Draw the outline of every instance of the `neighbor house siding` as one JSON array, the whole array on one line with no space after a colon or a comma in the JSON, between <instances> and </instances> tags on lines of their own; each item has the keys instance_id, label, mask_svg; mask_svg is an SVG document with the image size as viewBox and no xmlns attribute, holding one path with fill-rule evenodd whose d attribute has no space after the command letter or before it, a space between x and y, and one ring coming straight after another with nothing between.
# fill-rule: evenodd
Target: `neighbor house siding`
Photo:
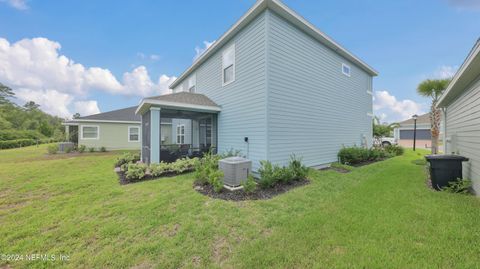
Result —
<instances>
[{"instance_id":1,"label":"neighbor house siding","mask_svg":"<svg viewBox=\"0 0 480 269\"><path fill-rule=\"evenodd\" d=\"M79 136L78 141L79 145L84 145L88 148L92 147L97 150L101 147L106 147L107 150L134 149L137 150L141 150L141 138L139 142L128 142L128 127L131 126L141 127L140 123L136 124L132 123L106 123L90 122L86 123L79 124ZM86 125L91 126L99 126L99 139L82 139L81 134L80 136L82 126ZM140 131L140 138L141 136L141 129Z\"/></svg>"},{"instance_id":2,"label":"neighbor house siding","mask_svg":"<svg viewBox=\"0 0 480 269\"><path fill-rule=\"evenodd\" d=\"M469 158L470 162L464 162L464 170L463 168L464 177L473 180L476 193L480 193L480 76L465 92L446 108L446 127L447 147L446 152L450 153L453 152Z\"/></svg>"},{"instance_id":3,"label":"neighbor house siding","mask_svg":"<svg viewBox=\"0 0 480 269\"><path fill-rule=\"evenodd\" d=\"M257 170L260 160L266 159L266 106L265 47L265 11L238 33L224 46L215 53L195 70L197 82L196 92L204 94L221 106L222 111L218 114L218 149L220 153L230 149L241 150L243 154L253 161L253 168ZM235 82L222 86L222 50L228 47L235 43ZM245 137L249 137L249 144L244 142Z\"/></svg>"},{"instance_id":4,"label":"neighbor house siding","mask_svg":"<svg viewBox=\"0 0 480 269\"><path fill-rule=\"evenodd\" d=\"M372 146L372 116L367 114L372 113L372 77L364 71L300 30L270 10L267 14L267 40L268 116L268 159L278 164L287 164L290 154L295 154L302 157L304 162L310 166L322 165L336 161L338 152L342 146L362 145L362 136L365 136L368 146ZM342 74L342 63L347 64L351 69L351 77Z\"/></svg>"}]
</instances>

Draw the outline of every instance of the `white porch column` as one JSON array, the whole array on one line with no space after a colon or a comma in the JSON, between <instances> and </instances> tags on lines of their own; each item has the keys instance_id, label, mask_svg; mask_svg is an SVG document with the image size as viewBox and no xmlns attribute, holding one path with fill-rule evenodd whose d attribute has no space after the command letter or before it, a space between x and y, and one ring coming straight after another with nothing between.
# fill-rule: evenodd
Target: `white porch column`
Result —
<instances>
[{"instance_id":1,"label":"white porch column","mask_svg":"<svg viewBox=\"0 0 480 269\"><path fill-rule=\"evenodd\" d=\"M70 127L69 125L65 125L65 138L68 143L69 141L69 137L70 139L69 135L70 137L69 132Z\"/></svg>"}]
</instances>

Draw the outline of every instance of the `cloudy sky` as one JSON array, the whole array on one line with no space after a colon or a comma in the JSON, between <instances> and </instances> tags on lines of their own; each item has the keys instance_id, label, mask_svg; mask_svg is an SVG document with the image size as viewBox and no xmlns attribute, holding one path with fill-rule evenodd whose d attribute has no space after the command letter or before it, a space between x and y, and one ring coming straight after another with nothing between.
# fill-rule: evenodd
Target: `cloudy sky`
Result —
<instances>
[{"instance_id":1,"label":"cloudy sky","mask_svg":"<svg viewBox=\"0 0 480 269\"><path fill-rule=\"evenodd\" d=\"M167 93L169 84L200 54L233 24L256 1L252 0L164 1L145 0L131 1L75 1L0 0L0 81L14 89L17 103L22 104L30 100L37 102L47 112L67 118L76 112L85 115L136 105L145 96ZM415 90L418 83L427 78L444 78L452 76L462 62L480 34L480 0L407 0L403 1L345 0L305 1L284 0L284 2L331 37L379 71L380 75L374 81L374 113L385 121L391 122L405 119L414 114L428 111L429 101L418 96Z\"/></svg>"}]
</instances>

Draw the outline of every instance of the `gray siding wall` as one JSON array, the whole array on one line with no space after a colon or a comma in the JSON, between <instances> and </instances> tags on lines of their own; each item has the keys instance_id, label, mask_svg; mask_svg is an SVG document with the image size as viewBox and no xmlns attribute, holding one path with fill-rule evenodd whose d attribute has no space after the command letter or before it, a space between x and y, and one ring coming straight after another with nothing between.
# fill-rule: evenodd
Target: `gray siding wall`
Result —
<instances>
[{"instance_id":1,"label":"gray siding wall","mask_svg":"<svg viewBox=\"0 0 480 269\"><path fill-rule=\"evenodd\" d=\"M222 48L196 69L197 93L201 93L206 95L223 108L218 116L218 152L221 153L231 148L239 150L253 161L253 169L258 169L259 161L266 159L266 149L267 145L266 138L266 85L265 52L265 13L263 13L235 36L224 48L235 42L236 68L235 81L222 87ZM249 144L244 142L244 137L249 137Z\"/></svg>"},{"instance_id":2,"label":"gray siding wall","mask_svg":"<svg viewBox=\"0 0 480 269\"><path fill-rule=\"evenodd\" d=\"M464 94L447 107L446 122L446 137L451 140L448 142L446 152L450 153L454 152L469 158L469 162L465 162L463 168L464 177L473 180L475 190L478 196L480 192L480 76L469 88Z\"/></svg>"},{"instance_id":3,"label":"gray siding wall","mask_svg":"<svg viewBox=\"0 0 480 269\"><path fill-rule=\"evenodd\" d=\"M337 160L337 153L342 146L361 145L363 134L366 138L368 145L372 145L372 117L366 114L372 112L372 95L366 92L372 90L372 77L361 69L317 41L271 11L268 11L266 18L267 38L268 103L267 107L268 135L268 159L276 163L283 164L287 163L292 153L302 157L305 163L310 166L315 166L333 162ZM351 69L351 78L342 74L342 63L349 65Z\"/></svg>"}]
</instances>

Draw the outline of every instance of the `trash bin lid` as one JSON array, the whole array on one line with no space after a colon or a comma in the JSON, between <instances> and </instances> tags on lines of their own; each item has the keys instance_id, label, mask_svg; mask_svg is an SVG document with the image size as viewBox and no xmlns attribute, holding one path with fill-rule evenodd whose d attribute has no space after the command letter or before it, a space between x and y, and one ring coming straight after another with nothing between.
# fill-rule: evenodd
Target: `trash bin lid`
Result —
<instances>
[{"instance_id":1,"label":"trash bin lid","mask_svg":"<svg viewBox=\"0 0 480 269\"><path fill-rule=\"evenodd\" d=\"M463 156L450 154L447 154L443 155L427 155L424 157L428 160L453 160L464 161L468 161L469 159Z\"/></svg>"}]
</instances>

